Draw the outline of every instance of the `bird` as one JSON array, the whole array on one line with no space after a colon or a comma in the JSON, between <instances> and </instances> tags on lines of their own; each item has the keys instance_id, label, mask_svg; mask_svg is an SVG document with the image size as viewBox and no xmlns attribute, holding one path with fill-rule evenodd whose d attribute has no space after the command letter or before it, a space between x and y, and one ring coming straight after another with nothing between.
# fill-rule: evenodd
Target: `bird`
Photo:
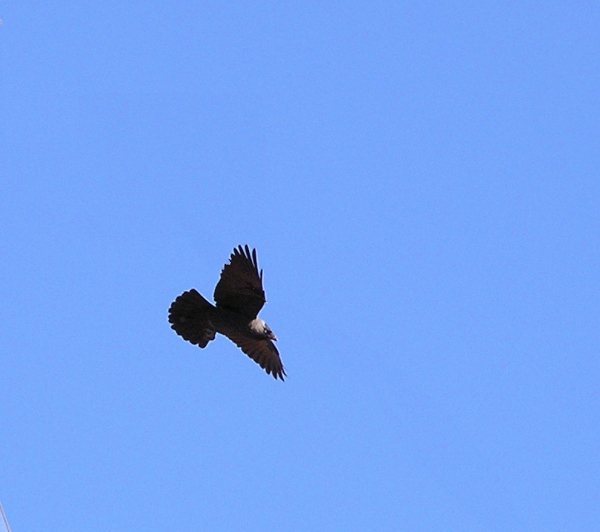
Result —
<instances>
[{"instance_id":1,"label":"bird","mask_svg":"<svg viewBox=\"0 0 600 532\"><path fill-rule=\"evenodd\" d=\"M256 249L239 246L232 251L228 265L224 265L213 295L215 305L211 304L194 288L184 292L175 299L169 309L168 319L172 329L186 341L203 348L216 337L216 333L226 336L270 375L283 381L286 373L278 351L274 344L278 339L263 319L258 318L258 314L266 302L265 292L263 288L263 270L259 270Z\"/></svg>"}]
</instances>

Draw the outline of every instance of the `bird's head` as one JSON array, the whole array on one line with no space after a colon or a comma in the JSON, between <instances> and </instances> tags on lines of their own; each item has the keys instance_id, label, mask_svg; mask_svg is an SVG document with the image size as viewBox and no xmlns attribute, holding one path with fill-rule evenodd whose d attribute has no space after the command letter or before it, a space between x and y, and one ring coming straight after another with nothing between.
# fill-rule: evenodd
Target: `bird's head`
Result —
<instances>
[{"instance_id":1,"label":"bird's head","mask_svg":"<svg viewBox=\"0 0 600 532\"><path fill-rule=\"evenodd\" d=\"M259 318L255 318L255 319L251 321L249 325L251 330L258 336L262 338L269 339L274 341L278 341L276 337L268 325L263 320Z\"/></svg>"}]
</instances>

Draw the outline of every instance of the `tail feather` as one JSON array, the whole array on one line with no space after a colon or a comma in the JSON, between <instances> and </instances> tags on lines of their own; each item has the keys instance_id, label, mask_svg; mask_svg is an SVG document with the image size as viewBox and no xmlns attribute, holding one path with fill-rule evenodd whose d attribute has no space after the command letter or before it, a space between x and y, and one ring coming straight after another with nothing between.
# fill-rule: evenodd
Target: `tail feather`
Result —
<instances>
[{"instance_id":1,"label":"tail feather","mask_svg":"<svg viewBox=\"0 0 600 532\"><path fill-rule=\"evenodd\" d=\"M211 341L215 339L216 333L215 327L210 319L214 306L209 302L195 289L191 289L178 296L172 304L169 310L169 321L173 330L179 335L191 343L203 348Z\"/></svg>"}]
</instances>

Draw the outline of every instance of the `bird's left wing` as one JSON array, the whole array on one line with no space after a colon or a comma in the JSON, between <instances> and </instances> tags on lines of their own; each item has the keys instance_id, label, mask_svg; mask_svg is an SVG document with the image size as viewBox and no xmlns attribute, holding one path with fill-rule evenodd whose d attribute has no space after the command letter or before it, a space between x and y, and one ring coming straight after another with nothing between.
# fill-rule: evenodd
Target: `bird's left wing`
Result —
<instances>
[{"instance_id":1,"label":"bird's left wing","mask_svg":"<svg viewBox=\"0 0 600 532\"><path fill-rule=\"evenodd\" d=\"M258 339L246 336L242 333L228 331L225 335L232 341L247 355L257 363L269 374L272 374L275 379L279 378L283 381L286 374L278 351L273 342L267 339Z\"/></svg>"}]
</instances>

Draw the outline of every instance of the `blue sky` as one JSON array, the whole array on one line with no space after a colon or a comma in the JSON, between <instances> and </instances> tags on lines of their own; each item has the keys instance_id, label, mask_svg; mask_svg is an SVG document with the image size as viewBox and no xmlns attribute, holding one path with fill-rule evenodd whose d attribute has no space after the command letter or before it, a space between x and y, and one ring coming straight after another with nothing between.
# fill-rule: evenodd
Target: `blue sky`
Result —
<instances>
[{"instance_id":1,"label":"blue sky","mask_svg":"<svg viewBox=\"0 0 600 532\"><path fill-rule=\"evenodd\" d=\"M600 178L600 6L592 2L50 2L0 3L0 280L0 497L13 531L115 530L242 531L597 531L600 526L600 359ZM167 309L175 296L193 286L209 298L234 245L256 246L269 300L261 315L276 333L289 379L277 383L222 336L202 351L178 338L167 324Z\"/></svg>"}]
</instances>

